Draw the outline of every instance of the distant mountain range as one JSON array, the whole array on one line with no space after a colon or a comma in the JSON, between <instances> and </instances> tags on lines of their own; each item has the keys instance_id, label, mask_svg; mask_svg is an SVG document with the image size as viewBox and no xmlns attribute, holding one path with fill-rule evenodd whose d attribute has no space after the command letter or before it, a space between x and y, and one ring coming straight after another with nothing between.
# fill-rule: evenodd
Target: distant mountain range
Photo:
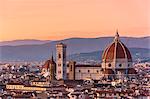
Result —
<instances>
[{"instance_id":1,"label":"distant mountain range","mask_svg":"<svg viewBox=\"0 0 150 99\"><path fill-rule=\"evenodd\" d=\"M113 41L113 37L101 37L99 38L73 38L55 41L51 41L45 40L47 41L33 40L21 40L21 43L19 39L19 41L12 41L0 43L1 44L0 49L0 60L45 60L49 58L52 54L53 51L55 57L55 46L58 42L62 42L66 44L67 44L67 51L68 59L73 59L69 56L78 55L81 55L82 58L84 54L92 56L93 55L99 58L101 57L101 54L104 49L107 45ZM137 53L135 54L141 53L145 53L146 50L146 53L148 53L143 55L150 57L149 53L150 45L150 37L143 37L139 38L131 37L121 37L121 41L129 48L131 48L131 52L133 49L133 53L134 55L137 50ZM83 54L80 54L81 53Z\"/></svg>"},{"instance_id":2,"label":"distant mountain range","mask_svg":"<svg viewBox=\"0 0 150 99\"><path fill-rule=\"evenodd\" d=\"M83 53L77 54L73 54L68 56L68 60L73 60L79 62L88 62L92 63L93 61L93 63L97 62L101 62L103 51L93 51L95 52ZM134 61L146 62L150 62L150 49L142 48L129 48L130 52L131 52L133 61L136 62Z\"/></svg>"},{"instance_id":3,"label":"distant mountain range","mask_svg":"<svg viewBox=\"0 0 150 99\"><path fill-rule=\"evenodd\" d=\"M50 42L50 40L38 40L30 39L27 39L23 40L18 40L8 41L4 41L0 42L0 46L5 46L9 45L12 46L25 45L33 45L42 44Z\"/></svg>"}]
</instances>

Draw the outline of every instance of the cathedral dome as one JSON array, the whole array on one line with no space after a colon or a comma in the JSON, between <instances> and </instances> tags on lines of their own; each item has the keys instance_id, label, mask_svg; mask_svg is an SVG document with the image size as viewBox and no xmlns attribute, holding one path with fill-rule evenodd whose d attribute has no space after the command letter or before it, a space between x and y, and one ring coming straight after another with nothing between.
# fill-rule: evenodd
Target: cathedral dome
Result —
<instances>
[{"instance_id":1,"label":"cathedral dome","mask_svg":"<svg viewBox=\"0 0 150 99\"><path fill-rule=\"evenodd\" d=\"M127 47L120 41L118 32L117 32L113 42L105 49L103 53L102 60L104 62L111 62L116 60L117 59L124 59L128 61L128 62L132 62L132 58L130 53Z\"/></svg>"}]
</instances>

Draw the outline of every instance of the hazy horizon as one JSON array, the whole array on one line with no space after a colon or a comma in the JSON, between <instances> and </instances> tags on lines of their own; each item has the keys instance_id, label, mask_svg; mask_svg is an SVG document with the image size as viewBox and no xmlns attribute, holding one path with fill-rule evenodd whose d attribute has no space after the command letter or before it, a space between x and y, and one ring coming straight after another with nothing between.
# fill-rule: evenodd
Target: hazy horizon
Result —
<instances>
[{"instance_id":1,"label":"hazy horizon","mask_svg":"<svg viewBox=\"0 0 150 99\"><path fill-rule=\"evenodd\" d=\"M112 38L115 36L103 36L99 37L100 36L97 37L70 37L62 39L53 40L49 39L35 39L37 38L33 39L35 38L31 39L26 38L28 39L16 39L12 40L0 41L1 42L10 42L8 41L12 42L10 41L16 41L29 40L34 40L47 41L52 41L63 40L75 38L82 38L80 39L84 38L82 39L88 39L89 38L89 39L102 38L107 37L105 38L109 37L113 37ZM126 37L131 38L141 38L150 37L150 36L143 36L139 37L131 36L133 37L129 36L131 37L127 36L120 36L120 38Z\"/></svg>"}]
</instances>

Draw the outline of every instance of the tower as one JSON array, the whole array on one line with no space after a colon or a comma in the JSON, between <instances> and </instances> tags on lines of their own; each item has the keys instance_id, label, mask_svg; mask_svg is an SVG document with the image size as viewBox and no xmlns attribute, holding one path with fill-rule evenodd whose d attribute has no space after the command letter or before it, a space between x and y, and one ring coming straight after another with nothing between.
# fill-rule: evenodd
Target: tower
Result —
<instances>
[{"instance_id":1,"label":"tower","mask_svg":"<svg viewBox=\"0 0 150 99\"><path fill-rule=\"evenodd\" d=\"M74 61L69 61L68 66L69 71L68 75L68 79L71 80L75 80L75 66L76 62Z\"/></svg>"},{"instance_id":2,"label":"tower","mask_svg":"<svg viewBox=\"0 0 150 99\"><path fill-rule=\"evenodd\" d=\"M54 62L53 55L52 56L52 57L50 61L49 68L50 73L49 77L50 75L50 80L55 80L56 76L55 78L56 70L56 63Z\"/></svg>"},{"instance_id":3,"label":"tower","mask_svg":"<svg viewBox=\"0 0 150 99\"><path fill-rule=\"evenodd\" d=\"M62 43L58 43L56 46L56 76L57 80L63 79L64 81L66 78L67 72L66 59L66 45Z\"/></svg>"}]
</instances>

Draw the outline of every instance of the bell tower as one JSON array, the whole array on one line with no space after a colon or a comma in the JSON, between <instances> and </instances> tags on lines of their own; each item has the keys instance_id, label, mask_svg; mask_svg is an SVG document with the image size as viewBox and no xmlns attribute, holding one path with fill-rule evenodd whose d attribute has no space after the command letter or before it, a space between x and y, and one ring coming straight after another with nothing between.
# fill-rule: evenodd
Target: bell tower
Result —
<instances>
[{"instance_id":1,"label":"bell tower","mask_svg":"<svg viewBox=\"0 0 150 99\"><path fill-rule=\"evenodd\" d=\"M67 72L66 59L66 45L62 43L58 43L57 45L56 43L56 76L57 80L61 80L61 79L65 80L66 78Z\"/></svg>"}]
</instances>

